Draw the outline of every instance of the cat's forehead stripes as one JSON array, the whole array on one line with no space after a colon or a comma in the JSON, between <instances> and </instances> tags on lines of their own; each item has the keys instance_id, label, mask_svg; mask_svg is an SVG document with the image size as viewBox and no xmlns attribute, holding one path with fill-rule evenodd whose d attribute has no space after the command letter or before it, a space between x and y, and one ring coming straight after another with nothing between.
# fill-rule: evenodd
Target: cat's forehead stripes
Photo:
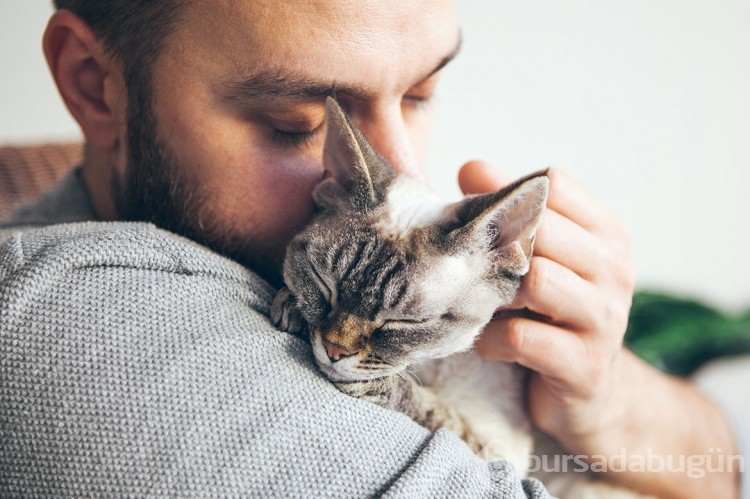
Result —
<instances>
[{"instance_id":1,"label":"cat's forehead stripes","mask_svg":"<svg viewBox=\"0 0 750 499\"><path fill-rule=\"evenodd\" d=\"M390 308L404 298L407 290L406 278L410 264L406 255L395 247L393 242L380 237L371 232L362 234L353 241L346 240L339 243L342 247L334 249L331 254L339 260L331 262L331 267L338 278L338 288L339 304L344 310L370 320L375 320L385 308Z\"/></svg>"}]
</instances>

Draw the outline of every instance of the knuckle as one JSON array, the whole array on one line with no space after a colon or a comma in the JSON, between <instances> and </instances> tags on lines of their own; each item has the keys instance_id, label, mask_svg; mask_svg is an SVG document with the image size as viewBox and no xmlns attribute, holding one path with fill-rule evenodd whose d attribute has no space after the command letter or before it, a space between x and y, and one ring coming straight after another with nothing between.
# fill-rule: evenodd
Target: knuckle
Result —
<instances>
[{"instance_id":1,"label":"knuckle","mask_svg":"<svg viewBox=\"0 0 750 499\"><path fill-rule=\"evenodd\" d=\"M634 265L629 262L625 269L624 283L630 293L628 294L632 294L632 291L635 289L637 281L637 273L636 269Z\"/></svg>"},{"instance_id":2,"label":"knuckle","mask_svg":"<svg viewBox=\"0 0 750 499\"><path fill-rule=\"evenodd\" d=\"M631 233L627 224L621 218L612 215L610 223L609 222L608 236L614 249L616 249L619 254L624 255L629 254L631 246Z\"/></svg>"},{"instance_id":3,"label":"knuckle","mask_svg":"<svg viewBox=\"0 0 750 499\"><path fill-rule=\"evenodd\" d=\"M635 288L637 280L637 273L634 265L630 262L627 262L618 266L619 271L617 281L620 288L626 291L629 296L631 294Z\"/></svg>"},{"instance_id":4,"label":"knuckle","mask_svg":"<svg viewBox=\"0 0 750 499\"><path fill-rule=\"evenodd\" d=\"M605 299L595 308L597 312L591 316L590 330L593 334L589 348L597 355L603 355L618 348L626 330L629 318L630 298L625 298L610 297Z\"/></svg>"},{"instance_id":5,"label":"knuckle","mask_svg":"<svg viewBox=\"0 0 750 499\"><path fill-rule=\"evenodd\" d=\"M524 321L518 318L508 319L504 336L504 340L508 349L515 353L521 352L523 350L526 331L526 327Z\"/></svg>"},{"instance_id":6,"label":"knuckle","mask_svg":"<svg viewBox=\"0 0 750 499\"><path fill-rule=\"evenodd\" d=\"M533 295L541 292L546 289L551 278L549 266L545 262L545 260L534 256L531 261L530 267L528 272L524 279L524 283L525 291Z\"/></svg>"},{"instance_id":7,"label":"knuckle","mask_svg":"<svg viewBox=\"0 0 750 499\"><path fill-rule=\"evenodd\" d=\"M613 300L607 305L606 310L607 317L605 327L605 331L612 331L611 336L619 341L626 328L628 320L628 312L629 308L628 304Z\"/></svg>"},{"instance_id":8,"label":"knuckle","mask_svg":"<svg viewBox=\"0 0 750 499\"><path fill-rule=\"evenodd\" d=\"M551 183L553 181L561 181L565 174L563 170L558 167L552 166L550 166L547 170L547 175L550 179Z\"/></svg>"},{"instance_id":9,"label":"knuckle","mask_svg":"<svg viewBox=\"0 0 750 499\"><path fill-rule=\"evenodd\" d=\"M600 243L597 248L597 253L595 256L597 260L602 262L602 268L607 269L607 273L610 275L619 273L622 266L622 260L610 247L603 243Z\"/></svg>"},{"instance_id":10,"label":"knuckle","mask_svg":"<svg viewBox=\"0 0 750 499\"><path fill-rule=\"evenodd\" d=\"M637 274L635 267L630 260L613 251L603 247L598 256L599 260L603 263L601 269L606 269L606 273L599 274L601 278L600 283L608 283L617 289L621 290L625 290L630 294L635 287Z\"/></svg>"},{"instance_id":11,"label":"knuckle","mask_svg":"<svg viewBox=\"0 0 750 499\"><path fill-rule=\"evenodd\" d=\"M591 317L591 331L597 336L603 336L609 328L610 324L610 305L605 304L597 308L595 313Z\"/></svg>"},{"instance_id":12,"label":"knuckle","mask_svg":"<svg viewBox=\"0 0 750 499\"><path fill-rule=\"evenodd\" d=\"M555 191L564 189L565 179L566 175L564 171L557 167L549 167L547 170L547 176L549 180L550 185L550 189Z\"/></svg>"},{"instance_id":13,"label":"knuckle","mask_svg":"<svg viewBox=\"0 0 750 499\"><path fill-rule=\"evenodd\" d=\"M595 391L598 386L606 380L610 368L609 355L608 355L600 349L594 349L590 357L586 371L586 377L589 382L587 385L592 392Z\"/></svg>"},{"instance_id":14,"label":"knuckle","mask_svg":"<svg viewBox=\"0 0 750 499\"><path fill-rule=\"evenodd\" d=\"M623 221L619 220L618 221L615 228L616 234L617 239L623 250L626 254L629 253L631 246L631 235L630 230L626 224Z\"/></svg>"}]
</instances>

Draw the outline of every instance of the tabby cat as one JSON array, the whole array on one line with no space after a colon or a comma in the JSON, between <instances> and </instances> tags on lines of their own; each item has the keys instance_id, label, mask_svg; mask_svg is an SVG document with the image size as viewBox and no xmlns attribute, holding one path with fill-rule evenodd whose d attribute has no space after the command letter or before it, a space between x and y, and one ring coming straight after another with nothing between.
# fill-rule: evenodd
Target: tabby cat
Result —
<instances>
[{"instance_id":1,"label":"tabby cat","mask_svg":"<svg viewBox=\"0 0 750 499\"><path fill-rule=\"evenodd\" d=\"M482 361L469 349L497 309L512 303L530 263L535 235L545 210L549 181L544 171L528 176L495 193L469 197L450 205L440 201L415 179L400 174L374 150L333 98L327 99L327 130L324 152L325 177L312 193L318 210L308 226L291 241L285 257L283 275L286 287L280 290L272 306L272 318L276 325L309 341L320 370L344 393L402 412L433 432L442 427L454 432L485 459L509 459L521 474L525 474L535 436L524 410L524 369L507 363ZM585 497L570 480L561 480L562 489L550 492Z\"/></svg>"}]
</instances>

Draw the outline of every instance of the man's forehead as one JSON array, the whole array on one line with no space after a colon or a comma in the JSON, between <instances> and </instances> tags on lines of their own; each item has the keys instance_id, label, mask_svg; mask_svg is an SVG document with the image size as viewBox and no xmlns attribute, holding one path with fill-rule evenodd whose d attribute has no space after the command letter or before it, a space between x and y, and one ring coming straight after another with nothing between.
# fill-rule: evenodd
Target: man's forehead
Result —
<instances>
[{"instance_id":1,"label":"man's forehead","mask_svg":"<svg viewBox=\"0 0 750 499\"><path fill-rule=\"evenodd\" d=\"M308 34L315 35L315 29L325 26L327 31L338 29L365 32L376 26L382 27L384 23L397 29L412 26L421 19L428 20L435 19L433 15L455 10L454 0L263 0L192 0L186 4L188 11L194 13L195 19L202 19L210 22L217 21L246 23L250 21L256 26L273 28L277 27L306 26L310 30Z\"/></svg>"},{"instance_id":2,"label":"man's forehead","mask_svg":"<svg viewBox=\"0 0 750 499\"><path fill-rule=\"evenodd\" d=\"M222 65L230 81L242 83L250 76L255 76L253 83L265 84L284 79L288 83L298 75L325 74L329 80L316 78L325 85L336 82L344 92L349 84L363 91L384 87L378 80L378 70L383 79L395 79L398 71L414 70L414 76L431 70L453 54L459 41L457 21L452 0L383 0L373 1L351 0L272 0L199 0L190 4L181 27L183 49L192 50L196 63L203 57L208 64ZM257 89L259 85L244 85L249 92Z\"/></svg>"}]
</instances>

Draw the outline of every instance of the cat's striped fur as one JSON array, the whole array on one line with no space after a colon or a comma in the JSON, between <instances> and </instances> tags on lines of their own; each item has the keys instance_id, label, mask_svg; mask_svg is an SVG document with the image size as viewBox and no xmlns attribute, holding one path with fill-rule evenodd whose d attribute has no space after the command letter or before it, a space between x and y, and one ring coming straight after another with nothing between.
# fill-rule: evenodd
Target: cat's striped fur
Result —
<instances>
[{"instance_id":1,"label":"cat's striped fur","mask_svg":"<svg viewBox=\"0 0 750 499\"><path fill-rule=\"evenodd\" d=\"M440 398L435 391L401 374L409 367L469 349L496 309L511 302L528 267L533 240L546 201L547 177L542 173L523 179L500 192L472 198L453 204L442 204L416 180L396 173L372 148L334 101L329 100L326 167L331 174L313 192L319 210L310 225L289 244L283 273L287 287L280 292L273 306L273 319L282 327L310 338L319 367L344 392L405 413L431 430L448 427L479 452L487 443L486 437L476 433L455 408Z\"/></svg>"},{"instance_id":2,"label":"cat's striped fur","mask_svg":"<svg viewBox=\"0 0 750 499\"><path fill-rule=\"evenodd\" d=\"M511 303L529 266L535 234L546 204L548 181L544 171L519 180L499 192L464 199L454 204L441 203L417 180L398 174L391 165L377 154L334 100L327 100L328 128L324 154L328 175L312 193L319 209L310 224L289 243L284 265L285 288L280 291L272 307L272 318L277 325L310 341L319 368L343 392L404 413L432 431L445 427L463 439L472 449L487 458L510 458L523 474L532 444L532 432L523 408L524 370L510 364L483 361L468 350L497 309ZM417 369L421 383L407 373Z\"/></svg>"}]
</instances>

